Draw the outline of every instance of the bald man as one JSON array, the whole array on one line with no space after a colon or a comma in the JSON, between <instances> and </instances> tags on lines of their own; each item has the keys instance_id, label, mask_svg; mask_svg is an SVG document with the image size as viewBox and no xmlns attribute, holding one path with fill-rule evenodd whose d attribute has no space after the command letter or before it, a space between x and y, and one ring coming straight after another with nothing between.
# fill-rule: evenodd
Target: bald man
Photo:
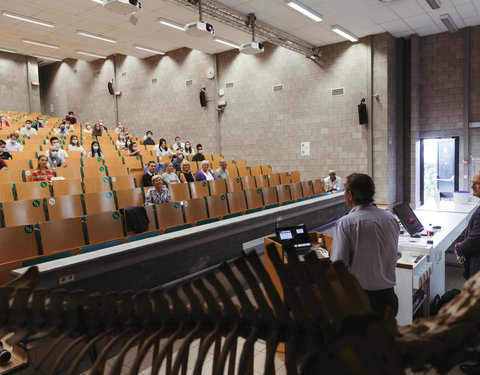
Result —
<instances>
[{"instance_id":1,"label":"bald man","mask_svg":"<svg viewBox=\"0 0 480 375\"><path fill-rule=\"evenodd\" d=\"M335 191L340 190L342 189L342 185L341 178L336 176L336 171L332 169L330 170L329 171L329 177L324 178L324 188L326 192L331 192Z\"/></svg>"}]
</instances>

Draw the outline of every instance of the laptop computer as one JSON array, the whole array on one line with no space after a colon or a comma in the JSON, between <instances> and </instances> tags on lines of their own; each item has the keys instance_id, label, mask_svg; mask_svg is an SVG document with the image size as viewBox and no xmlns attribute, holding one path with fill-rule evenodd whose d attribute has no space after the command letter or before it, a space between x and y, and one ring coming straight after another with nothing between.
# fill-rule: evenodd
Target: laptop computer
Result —
<instances>
[{"instance_id":1,"label":"laptop computer","mask_svg":"<svg viewBox=\"0 0 480 375\"><path fill-rule=\"evenodd\" d=\"M293 247L296 251L297 255L302 256L309 250L313 247L309 237L307 229L305 225L296 225L298 226L284 227L280 227L276 228L276 234L278 242L282 244L282 246L287 247Z\"/></svg>"},{"instance_id":2,"label":"laptop computer","mask_svg":"<svg viewBox=\"0 0 480 375\"><path fill-rule=\"evenodd\" d=\"M406 230L412 237L415 236L417 237L425 233L424 227L409 205L408 202L404 202L393 207L393 210Z\"/></svg>"}]
</instances>

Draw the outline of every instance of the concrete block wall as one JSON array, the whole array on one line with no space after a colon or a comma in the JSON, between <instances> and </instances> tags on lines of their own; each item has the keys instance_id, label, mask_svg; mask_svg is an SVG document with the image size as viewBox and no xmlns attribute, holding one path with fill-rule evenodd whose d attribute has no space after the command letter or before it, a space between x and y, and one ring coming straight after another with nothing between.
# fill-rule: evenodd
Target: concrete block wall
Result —
<instances>
[{"instance_id":1,"label":"concrete block wall","mask_svg":"<svg viewBox=\"0 0 480 375\"><path fill-rule=\"evenodd\" d=\"M39 86L30 84L33 82L38 82L38 66L37 59L23 55L0 52L0 110L27 111L36 112L40 112L40 101Z\"/></svg>"},{"instance_id":2,"label":"concrete block wall","mask_svg":"<svg viewBox=\"0 0 480 375\"><path fill-rule=\"evenodd\" d=\"M52 103L55 115L63 116L69 110L74 110L79 120L93 122L101 118L112 128L115 117L114 99L107 92L106 83L115 76L114 63L116 67L116 89L123 92L118 98L118 117L137 135L143 135L146 130L152 130L156 138L180 135L184 140L188 138L194 144L200 141L208 152L221 152L228 158L245 157L250 165L271 164L275 171L299 170L303 179L326 177L328 169L334 168L342 178L353 172L368 172L368 126L373 126L375 159L374 178L377 183L377 203L390 203L388 195L389 176L387 167L389 123L388 114L388 56L393 38L385 34L372 37L375 58L373 79L375 88L382 100L374 105L374 123L367 126L358 124L357 106L362 98L370 99L367 82L370 53L370 41L362 40L357 43L346 42L324 47L318 64L296 53L267 43L265 54L253 56L244 55L235 50L212 56L186 48L170 52L165 56L146 59L118 56L90 63L82 61L53 64L42 69L42 101L44 111L48 112ZM206 87L208 103L206 108L200 108L198 95L201 87ZM300 142L310 142L310 156L300 156ZM216 79L206 79L206 69L211 66L217 66ZM226 100L228 104L222 113L217 113L215 103L218 99ZM331 96L332 88L344 88L344 96ZM274 92L273 86L283 84L283 92ZM226 90L223 97L218 96L218 88ZM192 86L186 86L185 80L192 80Z\"/></svg>"}]
</instances>

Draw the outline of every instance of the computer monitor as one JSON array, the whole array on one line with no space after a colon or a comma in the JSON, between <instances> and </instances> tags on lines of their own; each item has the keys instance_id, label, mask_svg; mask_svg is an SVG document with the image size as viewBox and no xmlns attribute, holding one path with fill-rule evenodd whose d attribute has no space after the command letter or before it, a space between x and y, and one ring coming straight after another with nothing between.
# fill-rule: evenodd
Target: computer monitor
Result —
<instances>
[{"instance_id":1,"label":"computer monitor","mask_svg":"<svg viewBox=\"0 0 480 375\"><path fill-rule=\"evenodd\" d=\"M423 225L410 207L408 203L404 202L393 207L393 210L399 219L402 224L410 235L413 236L421 233L424 229Z\"/></svg>"},{"instance_id":2,"label":"computer monitor","mask_svg":"<svg viewBox=\"0 0 480 375\"><path fill-rule=\"evenodd\" d=\"M284 246L290 246L299 249L305 248L309 249L312 245L308 233L307 229L305 225L299 225L295 226L276 228L276 232L277 240Z\"/></svg>"}]
</instances>

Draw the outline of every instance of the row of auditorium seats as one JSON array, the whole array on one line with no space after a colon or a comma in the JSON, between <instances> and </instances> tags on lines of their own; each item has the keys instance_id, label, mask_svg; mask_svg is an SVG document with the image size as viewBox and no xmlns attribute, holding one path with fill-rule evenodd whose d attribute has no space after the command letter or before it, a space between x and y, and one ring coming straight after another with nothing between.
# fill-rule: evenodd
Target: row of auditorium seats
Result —
<instances>
[{"instance_id":1,"label":"row of auditorium seats","mask_svg":"<svg viewBox=\"0 0 480 375\"><path fill-rule=\"evenodd\" d=\"M56 197L54 201L45 199L41 201L19 201L12 204L22 204L24 207L2 207L2 219L10 220L9 216L22 216L24 223L19 220L8 222L14 224L0 229L0 242L5 250L0 252L0 280L8 279L8 272L13 269L80 253L84 253L119 244L161 234L180 230L196 225L202 225L219 220L268 209L318 196L309 194L314 192L313 182L307 181L301 184L280 185L221 194L145 207L149 221L148 229L145 233L138 235L128 230L121 207L138 204L143 197L140 189L133 189L126 194L134 194L122 202L118 192L106 199L97 194L97 203L88 202L90 195ZM94 212L87 208L87 215L83 215L86 205L99 208L101 212ZM110 206L106 207L104 203L110 200Z\"/></svg>"}]
</instances>

